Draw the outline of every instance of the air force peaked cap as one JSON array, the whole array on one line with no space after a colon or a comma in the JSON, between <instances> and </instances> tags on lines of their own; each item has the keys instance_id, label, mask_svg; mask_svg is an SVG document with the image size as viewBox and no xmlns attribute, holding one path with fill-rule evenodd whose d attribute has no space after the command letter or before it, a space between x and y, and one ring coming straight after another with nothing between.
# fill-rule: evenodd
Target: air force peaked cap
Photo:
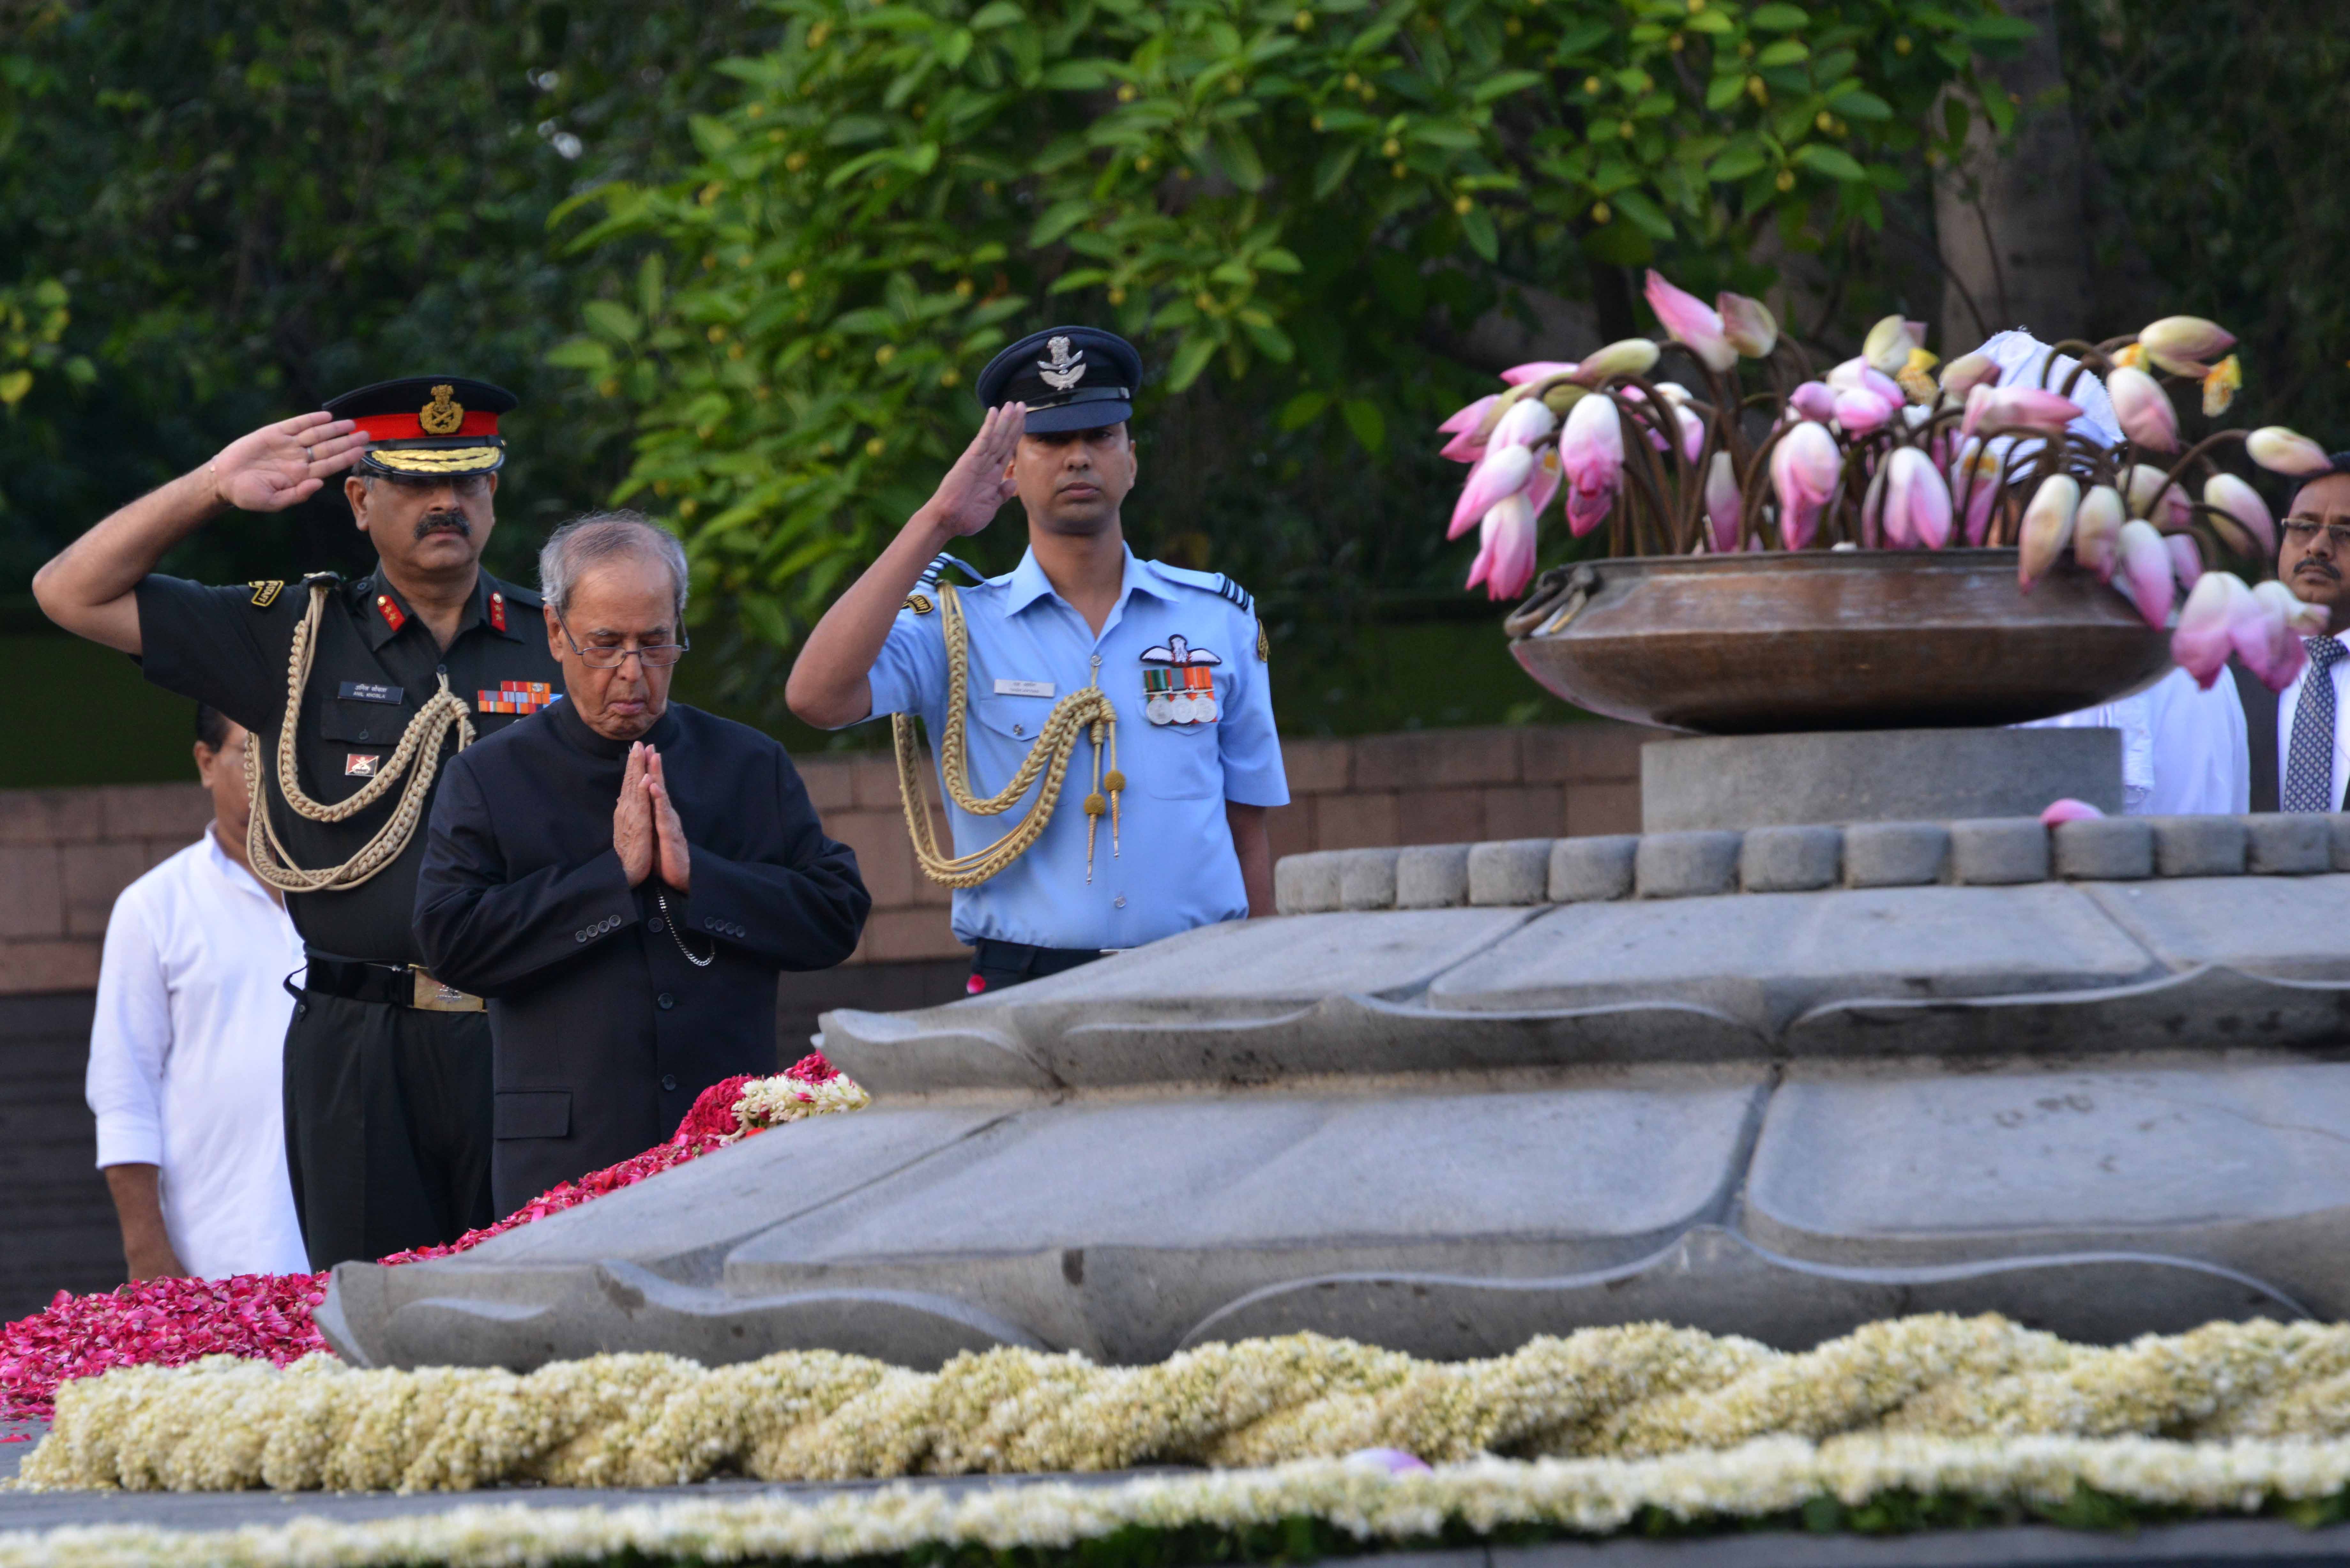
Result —
<instances>
[{"instance_id":1,"label":"air force peaked cap","mask_svg":"<svg viewBox=\"0 0 2350 1568\"><path fill-rule=\"evenodd\" d=\"M360 472L414 478L487 473L501 469L506 452L498 430L498 416L515 408L520 400L505 389L478 379L444 375L405 378L376 383L338 396L324 406L336 418L352 420L370 439L359 465Z\"/></svg>"},{"instance_id":2,"label":"air force peaked cap","mask_svg":"<svg viewBox=\"0 0 2350 1568\"><path fill-rule=\"evenodd\" d=\"M1026 431L1045 433L1101 428L1130 419L1132 399L1141 379L1141 358L1131 345L1115 334L1082 326L1061 326L1031 335L1003 349L982 370L974 389L983 409L1016 401L1027 405Z\"/></svg>"}]
</instances>

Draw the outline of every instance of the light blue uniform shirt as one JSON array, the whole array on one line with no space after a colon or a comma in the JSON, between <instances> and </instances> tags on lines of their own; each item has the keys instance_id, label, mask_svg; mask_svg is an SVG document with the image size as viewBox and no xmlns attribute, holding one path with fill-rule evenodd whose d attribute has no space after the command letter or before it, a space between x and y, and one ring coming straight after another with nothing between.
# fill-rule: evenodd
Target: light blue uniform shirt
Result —
<instances>
[{"instance_id":1,"label":"light blue uniform shirt","mask_svg":"<svg viewBox=\"0 0 2350 1568\"><path fill-rule=\"evenodd\" d=\"M1062 949L1123 949L1248 914L1247 898L1224 812L1226 801L1270 808L1289 801L1254 615L1245 596L1216 576L1139 560L1127 551L1119 596L1097 638L1080 614L1056 594L1031 552L1012 573L958 591L967 629L970 678L966 729L972 791L982 799L1004 787L1029 752L1056 701L1098 679L1116 709L1117 766L1126 774L1115 854L1109 816L1099 819L1088 883L1085 799L1094 775L1091 742L1078 742L1053 818L1037 843L993 879L953 894L952 931L968 945L983 939ZM948 680L941 612L900 610L869 678L873 714L919 714L934 751L945 722ZM1152 724L1146 718L1145 670L1147 652L1209 653L1219 717L1210 722ZM971 854L993 845L1020 820L1040 784L1002 815L974 816L947 805L955 853Z\"/></svg>"}]
</instances>

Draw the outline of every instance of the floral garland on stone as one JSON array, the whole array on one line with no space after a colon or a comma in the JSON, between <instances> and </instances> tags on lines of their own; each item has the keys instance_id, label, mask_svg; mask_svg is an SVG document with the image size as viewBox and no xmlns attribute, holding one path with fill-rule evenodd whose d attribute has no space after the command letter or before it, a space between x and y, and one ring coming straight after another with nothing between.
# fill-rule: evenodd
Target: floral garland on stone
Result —
<instances>
[{"instance_id":1,"label":"floral garland on stone","mask_svg":"<svg viewBox=\"0 0 2350 1568\"><path fill-rule=\"evenodd\" d=\"M1767 1520L1820 1527L2029 1520L2127 1523L2139 1514L2282 1512L2306 1524L2338 1517L2350 1478L2350 1443L2251 1441L2219 1446L2132 1438L1946 1439L1870 1434L1814 1444L1789 1438L1649 1459L1480 1460L1407 1474L1333 1459L1088 1488L1058 1481L954 1493L901 1486L800 1501L785 1498L678 1501L623 1509L467 1505L435 1513L342 1524L317 1520L211 1532L105 1525L0 1537L0 1568L178 1568L192 1561L248 1568L371 1568L437 1563L451 1568L527 1568L567 1563L970 1560L971 1552L1040 1564L1209 1560L1211 1552L1150 1552L1150 1539L1189 1534L1257 1544L1254 1552L1214 1552L1216 1559L1262 1560L1294 1543L1302 1521L1338 1551L1551 1536L1603 1537L1639 1524L1694 1531ZM1121 1558L1107 1551L1115 1536L1140 1548Z\"/></svg>"},{"instance_id":2,"label":"floral garland on stone","mask_svg":"<svg viewBox=\"0 0 2350 1568\"><path fill-rule=\"evenodd\" d=\"M180 1366L214 1355L250 1358L281 1367L327 1349L310 1317L326 1294L327 1274L243 1275L223 1280L156 1279L82 1296L60 1291L45 1312L0 1326L0 1420L47 1419L59 1385L125 1366ZM559 1185L490 1227L472 1231L451 1244L401 1251L380 1261L397 1264L463 1252L504 1232L628 1186L760 1131L814 1116L860 1109L871 1102L864 1090L815 1051L777 1076L733 1076L703 1091L670 1140L631 1158Z\"/></svg>"},{"instance_id":3,"label":"floral garland on stone","mask_svg":"<svg viewBox=\"0 0 2350 1568\"><path fill-rule=\"evenodd\" d=\"M2157 1436L2211 1439L2350 1437L2350 1325L2230 1322L2116 1347L2078 1346L1997 1317L1936 1314L1878 1322L1801 1354L1653 1323L1541 1337L1503 1357L1444 1364L1309 1334L1199 1347L1149 1366L1099 1367L1078 1356L1006 1348L958 1356L932 1375L830 1352L800 1350L714 1369L660 1354L606 1355L517 1374L492 1367L358 1371L323 1355L284 1368L218 1356L184 1368L128 1367L60 1390L56 1427L23 1466L22 1485L65 1489L452 1490L524 1480L559 1486L662 1486L738 1473L770 1480L1119 1469L1154 1462L1246 1468L1388 1447L1443 1463L1499 1455L1645 1458L1786 1436L1813 1441L1859 1431L1939 1438Z\"/></svg>"}]
</instances>

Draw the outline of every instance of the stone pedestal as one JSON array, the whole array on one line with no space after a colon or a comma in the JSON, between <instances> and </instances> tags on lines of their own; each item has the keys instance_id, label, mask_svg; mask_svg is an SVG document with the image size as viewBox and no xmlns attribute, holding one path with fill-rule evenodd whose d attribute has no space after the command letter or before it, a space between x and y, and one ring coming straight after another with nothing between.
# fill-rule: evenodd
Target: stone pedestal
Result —
<instances>
[{"instance_id":1,"label":"stone pedestal","mask_svg":"<svg viewBox=\"0 0 2350 1568\"><path fill-rule=\"evenodd\" d=\"M2035 816L2052 802L2069 795L2117 815L2122 808L2121 734L2112 729L2015 729L1998 728L1833 732L1686 738L1648 742L1642 750L1642 826L1648 834L1776 826Z\"/></svg>"}]
</instances>

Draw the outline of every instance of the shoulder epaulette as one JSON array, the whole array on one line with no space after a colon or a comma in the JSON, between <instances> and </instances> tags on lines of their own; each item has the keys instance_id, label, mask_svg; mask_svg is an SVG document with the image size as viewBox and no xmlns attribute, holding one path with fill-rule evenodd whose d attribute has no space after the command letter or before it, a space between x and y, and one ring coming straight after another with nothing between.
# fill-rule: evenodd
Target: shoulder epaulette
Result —
<instances>
[{"instance_id":1,"label":"shoulder epaulette","mask_svg":"<svg viewBox=\"0 0 2350 1568\"><path fill-rule=\"evenodd\" d=\"M959 570L974 585L986 581L984 576L967 563L949 554L941 553L933 558L920 579L923 587L937 587L945 568L951 566Z\"/></svg>"},{"instance_id":2,"label":"shoulder epaulette","mask_svg":"<svg viewBox=\"0 0 2350 1568\"><path fill-rule=\"evenodd\" d=\"M1153 561L1149 566L1164 577L1180 584L1217 595L1244 613L1253 613L1253 596L1224 574L1176 566Z\"/></svg>"},{"instance_id":3,"label":"shoulder epaulette","mask_svg":"<svg viewBox=\"0 0 2350 1568\"><path fill-rule=\"evenodd\" d=\"M1219 573L1215 579L1214 591L1244 613L1253 613L1253 599L1251 594L1228 576Z\"/></svg>"}]
</instances>

